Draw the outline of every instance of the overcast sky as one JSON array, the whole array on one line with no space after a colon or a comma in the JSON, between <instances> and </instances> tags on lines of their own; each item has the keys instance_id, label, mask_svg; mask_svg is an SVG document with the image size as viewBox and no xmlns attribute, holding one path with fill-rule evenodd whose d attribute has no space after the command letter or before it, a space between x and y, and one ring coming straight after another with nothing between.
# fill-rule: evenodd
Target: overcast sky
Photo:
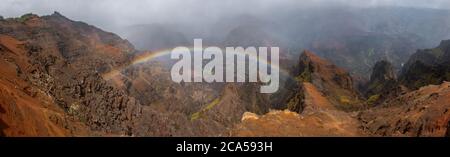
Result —
<instances>
[{"instance_id":1,"label":"overcast sky","mask_svg":"<svg viewBox=\"0 0 450 157\"><path fill-rule=\"evenodd\" d=\"M122 0L1 0L0 5L0 15L7 17L15 17L31 12L40 15L45 15L50 14L55 10L72 19L86 22L107 29L112 29L116 26L130 25L144 23L159 23L170 22L170 20L185 20L186 22L200 20L207 18L212 18L226 14L252 13L278 11L273 8L292 7L303 7L345 5L362 7L383 6L401 6L410 7L429 8L450 9L450 0L132 0L128 1Z\"/></svg>"}]
</instances>

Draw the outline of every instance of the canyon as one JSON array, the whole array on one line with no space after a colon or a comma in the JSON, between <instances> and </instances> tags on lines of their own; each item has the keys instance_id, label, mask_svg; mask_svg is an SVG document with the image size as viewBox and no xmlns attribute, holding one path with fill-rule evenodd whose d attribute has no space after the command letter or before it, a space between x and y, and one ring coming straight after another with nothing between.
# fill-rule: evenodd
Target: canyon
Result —
<instances>
[{"instance_id":1,"label":"canyon","mask_svg":"<svg viewBox=\"0 0 450 157\"><path fill-rule=\"evenodd\" d=\"M51 15L43 16L27 14L17 18L0 19L0 136L7 136L204 136L393 136L448 136L450 131L450 89L449 78L450 40L443 40L437 47L430 49L420 49L411 55L402 68L397 72L398 64L382 59L376 62L367 81L350 71L360 71L360 69L347 69L334 64L335 59L329 59L329 54L319 53L308 50L302 50L296 53L289 53L280 47L280 68L288 70L280 75L278 92L261 93L259 87L267 82L262 81L250 82L214 82L210 83L188 82L176 83L171 78L171 68L174 63L161 58L136 64L132 64L142 55L150 52L145 52L135 49L133 44L113 33L107 32L86 23L72 20L56 12ZM276 42L261 41L260 45L269 46ZM231 46L235 40L230 37L228 42ZM315 50L323 51L325 48L317 46ZM118 75L104 76L112 72ZM347 54L335 56L345 58Z\"/></svg>"}]
</instances>

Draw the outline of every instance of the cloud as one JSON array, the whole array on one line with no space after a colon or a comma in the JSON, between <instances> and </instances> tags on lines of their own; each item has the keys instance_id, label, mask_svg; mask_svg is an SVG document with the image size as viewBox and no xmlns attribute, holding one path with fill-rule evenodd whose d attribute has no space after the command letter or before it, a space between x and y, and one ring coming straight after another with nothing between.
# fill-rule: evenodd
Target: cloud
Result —
<instances>
[{"instance_id":1,"label":"cloud","mask_svg":"<svg viewBox=\"0 0 450 157\"><path fill-rule=\"evenodd\" d=\"M50 14L54 11L58 11L72 19L86 22L103 28L112 29L121 26L145 23L169 23L174 21L192 23L216 18L223 15L268 12L285 7L299 7L328 6L339 5L361 7L386 6L399 6L429 8L450 8L450 1L446 0L343 0L248 0L244 1L240 0L135 0L131 1L117 0L26 0L2 0L0 7L0 15L7 17L16 17L30 12L42 15Z\"/></svg>"}]
</instances>

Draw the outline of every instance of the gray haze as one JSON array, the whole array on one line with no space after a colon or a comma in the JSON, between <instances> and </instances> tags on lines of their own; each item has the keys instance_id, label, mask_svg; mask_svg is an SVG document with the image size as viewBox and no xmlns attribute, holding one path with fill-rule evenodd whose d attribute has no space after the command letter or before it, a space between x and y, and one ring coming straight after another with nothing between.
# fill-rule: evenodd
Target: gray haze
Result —
<instances>
[{"instance_id":1,"label":"gray haze","mask_svg":"<svg viewBox=\"0 0 450 157\"><path fill-rule=\"evenodd\" d=\"M139 50L155 50L192 45L193 38L203 38L204 45L225 46L276 46L281 48L285 58L297 58L302 49L309 49L341 66L365 76L377 60L386 59L393 62L397 69L418 49L435 47L443 40L450 39L450 0L134 0L130 1L118 0L0 0L0 15L7 17L18 17L27 13L32 13L40 15L48 15L56 11L73 20L84 22L117 34L131 42Z\"/></svg>"},{"instance_id":2,"label":"gray haze","mask_svg":"<svg viewBox=\"0 0 450 157\"><path fill-rule=\"evenodd\" d=\"M70 18L76 20L83 21L107 30L119 33L121 28L138 24L169 23L190 23L192 27L202 29L201 27L215 22L220 17L241 14L257 14L269 12L275 12L289 8L300 9L306 7L329 6L349 6L364 7L395 6L425 8L431 8L448 9L450 6L450 1L446 0L345 0L244 0L146 0L135 0L131 1L117 0L33 0L2 0L0 7L0 15L7 17L16 17L30 12L40 15L45 15L50 14L55 10Z\"/></svg>"}]
</instances>

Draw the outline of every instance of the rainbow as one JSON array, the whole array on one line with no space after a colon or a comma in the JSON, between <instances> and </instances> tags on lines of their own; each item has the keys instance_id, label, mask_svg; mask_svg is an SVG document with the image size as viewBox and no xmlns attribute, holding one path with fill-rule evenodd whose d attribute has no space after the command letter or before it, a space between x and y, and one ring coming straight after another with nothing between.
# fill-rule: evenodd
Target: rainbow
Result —
<instances>
[{"instance_id":1,"label":"rainbow","mask_svg":"<svg viewBox=\"0 0 450 157\"><path fill-rule=\"evenodd\" d=\"M168 56L172 53L170 52L174 49L162 49L164 50L154 51L150 51L144 52L137 56L128 64L127 65L114 68L112 68L112 70L108 72L103 74L102 76L105 80L109 80L114 78L118 76L123 76L122 71L130 67L140 64L152 61L153 60L164 56ZM260 58L259 60L257 55L249 55L249 61L260 62L269 67L273 67L273 69L279 71L281 75L289 77L291 73L287 70L282 68L278 65L274 65L272 64L264 58L264 59ZM195 47L188 47L188 49L192 52L194 48ZM222 49L222 53L226 51ZM238 54L242 54L243 56L243 53L236 53Z\"/></svg>"}]
</instances>

